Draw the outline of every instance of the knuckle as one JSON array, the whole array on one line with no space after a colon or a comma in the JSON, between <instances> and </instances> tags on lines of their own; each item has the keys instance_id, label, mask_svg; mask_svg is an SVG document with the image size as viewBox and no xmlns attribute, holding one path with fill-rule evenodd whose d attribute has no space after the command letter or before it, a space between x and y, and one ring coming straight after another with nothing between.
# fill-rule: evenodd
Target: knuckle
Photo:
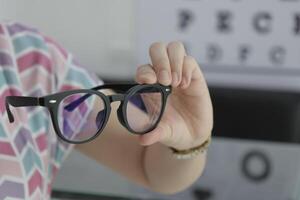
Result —
<instances>
[{"instance_id":1,"label":"knuckle","mask_svg":"<svg viewBox=\"0 0 300 200\"><path fill-rule=\"evenodd\" d=\"M183 67L183 60L173 60L171 63L171 70L177 72L181 72Z\"/></svg>"},{"instance_id":2,"label":"knuckle","mask_svg":"<svg viewBox=\"0 0 300 200\"><path fill-rule=\"evenodd\" d=\"M169 65L169 60L165 58L161 58L157 60L156 67L160 69L164 69L169 70L170 66Z\"/></svg>"}]
</instances>

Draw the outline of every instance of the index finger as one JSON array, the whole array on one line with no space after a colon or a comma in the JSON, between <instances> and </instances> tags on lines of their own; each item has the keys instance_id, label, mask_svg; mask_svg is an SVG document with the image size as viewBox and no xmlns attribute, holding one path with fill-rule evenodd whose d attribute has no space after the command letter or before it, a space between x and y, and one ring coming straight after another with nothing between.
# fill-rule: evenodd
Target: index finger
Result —
<instances>
[{"instance_id":1,"label":"index finger","mask_svg":"<svg viewBox=\"0 0 300 200\"><path fill-rule=\"evenodd\" d=\"M157 74L158 80L158 82L164 85L170 85L172 80L171 75L171 73L170 64L166 47L163 43L157 42L152 44L149 50L150 57L152 62L152 65L156 74Z\"/></svg>"}]
</instances>

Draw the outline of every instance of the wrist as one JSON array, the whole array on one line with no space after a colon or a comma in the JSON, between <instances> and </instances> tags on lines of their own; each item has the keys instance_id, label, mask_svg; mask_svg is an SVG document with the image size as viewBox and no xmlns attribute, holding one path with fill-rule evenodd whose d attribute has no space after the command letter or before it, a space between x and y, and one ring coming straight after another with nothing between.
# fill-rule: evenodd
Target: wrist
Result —
<instances>
[{"instance_id":1,"label":"wrist","mask_svg":"<svg viewBox=\"0 0 300 200\"><path fill-rule=\"evenodd\" d=\"M194 148L198 147L203 144L209 140L211 140L212 135L211 132L207 134L201 134L201 136L197 138L192 138L182 140L178 142L174 142L171 144L166 143L165 145L170 148L173 148L179 151L183 151ZM187 140L192 141L190 142L186 142Z\"/></svg>"},{"instance_id":2,"label":"wrist","mask_svg":"<svg viewBox=\"0 0 300 200\"><path fill-rule=\"evenodd\" d=\"M191 148L182 149L178 149L173 147L168 147L172 152L175 158L176 157L178 159L189 159L197 156L198 155L203 153L207 151L208 148L211 143L211 136L209 136L206 140L199 145L191 147Z\"/></svg>"}]
</instances>

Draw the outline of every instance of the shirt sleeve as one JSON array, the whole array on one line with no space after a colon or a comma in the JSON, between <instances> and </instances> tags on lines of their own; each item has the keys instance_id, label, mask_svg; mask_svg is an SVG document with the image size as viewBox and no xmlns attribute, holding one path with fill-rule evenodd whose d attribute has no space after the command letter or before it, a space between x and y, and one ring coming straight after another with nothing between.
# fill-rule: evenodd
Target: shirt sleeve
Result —
<instances>
[{"instance_id":1,"label":"shirt sleeve","mask_svg":"<svg viewBox=\"0 0 300 200\"><path fill-rule=\"evenodd\" d=\"M55 41L45 35L45 39L48 45L51 58L53 63L54 77L53 85L54 91L52 92L58 92L76 89L88 89L103 84L102 80L98 78L96 74L88 70L82 66L74 56L73 54L68 51ZM51 147L51 156L53 164L52 170L54 175L58 169L59 169L62 163L72 150L74 145L65 142L58 138L55 134L51 134L57 137L52 138ZM87 108L90 110L91 108Z\"/></svg>"},{"instance_id":2,"label":"shirt sleeve","mask_svg":"<svg viewBox=\"0 0 300 200\"><path fill-rule=\"evenodd\" d=\"M32 96L39 97L62 91L74 89L87 89L104 83L93 72L89 71L81 65L69 51L64 48L54 40L40 32L36 29L26 25L14 22L8 22L6 23L0 23L0 65L1 69L0 74L0 83L3 93L0 100L8 95L27 96ZM15 119L13 124L9 123L6 115L1 122L0 127L0 137L8 138L9 144L15 145L16 152L14 152L23 172L26 172L23 177L27 178L37 167L43 176L39 181L46 181L48 185L49 193L55 176L62 163L74 146L61 140L60 140L53 128L52 121L47 109L40 106L22 107L13 110ZM1 105L3 115L5 113L4 104ZM4 132L3 127L8 131Z\"/></svg>"}]
</instances>

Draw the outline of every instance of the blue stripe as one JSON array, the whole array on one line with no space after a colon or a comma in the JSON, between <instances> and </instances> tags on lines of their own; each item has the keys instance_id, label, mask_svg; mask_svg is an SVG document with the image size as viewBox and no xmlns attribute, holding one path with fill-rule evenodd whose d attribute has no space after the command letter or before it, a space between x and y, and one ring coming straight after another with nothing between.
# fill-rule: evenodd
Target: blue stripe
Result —
<instances>
[{"instance_id":1,"label":"blue stripe","mask_svg":"<svg viewBox=\"0 0 300 200\"><path fill-rule=\"evenodd\" d=\"M2 86L13 85L18 85L19 82L18 81L16 77L16 73L13 71L6 68L2 68L2 70L0 72L0 88L4 87Z\"/></svg>"},{"instance_id":2,"label":"blue stripe","mask_svg":"<svg viewBox=\"0 0 300 200\"><path fill-rule=\"evenodd\" d=\"M66 78L67 81L71 83L75 83L75 85L79 85L83 88L87 88L86 89L96 86L94 84L94 80L89 76L87 72L85 73L84 73L81 71L74 69L76 68L70 67L72 68L69 68ZM83 67L82 70L84 70Z\"/></svg>"},{"instance_id":3,"label":"blue stripe","mask_svg":"<svg viewBox=\"0 0 300 200\"><path fill-rule=\"evenodd\" d=\"M0 122L0 138L6 138L7 137L4 130L3 126L2 126Z\"/></svg>"},{"instance_id":4,"label":"blue stripe","mask_svg":"<svg viewBox=\"0 0 300 200\"><path fill-rule=\"evenodd\" d=\"M42 110L38 112L37 112L30 117L29 121L29 125L31 129L31 130L33 133L34 134L38 133L39 130L43 128L43 129L47 128L49 118L45 116L45 112L46 111Z\"/></svg>"},{"instance_id":5,"label":"blue stripe","mask_svg":"<svg viewBox=\"0 0 300 200\"><path fill-rule=\"evenodd\" d=\"M44 41L40 38L36 37L32 35L23 35L25 36L18 37L14 39L13 40L13 44L16 55L17 54L30 47L37 49L41 49L47 51L47 46L46 46Z\"/></svg>"},{"instance_id":6,"label":"blue stripe","mask_svg":"<svg viewBox=\"0 0 300 200\"><path fill-rule=\"evenodd\" d=\"M65 154L64 150L62 150L60 146L57 146L56 151L55 160L56 162L61 163L64 155Z\"/></svg>"},{"instance_id":7,"label":"blue stripe","mask_svg":"<svg viewBox=\"0 0 300 200\"><path fill-rule=\"evenodd\" d=\"M29 148L26 153L22 161L23 163L23 165L25 169L26 174L28 174L32 169L35 165L38 166L39 169L42 170L42 164L40 159L38 155L30 148Z\"/></svg>"}]
</instances>

